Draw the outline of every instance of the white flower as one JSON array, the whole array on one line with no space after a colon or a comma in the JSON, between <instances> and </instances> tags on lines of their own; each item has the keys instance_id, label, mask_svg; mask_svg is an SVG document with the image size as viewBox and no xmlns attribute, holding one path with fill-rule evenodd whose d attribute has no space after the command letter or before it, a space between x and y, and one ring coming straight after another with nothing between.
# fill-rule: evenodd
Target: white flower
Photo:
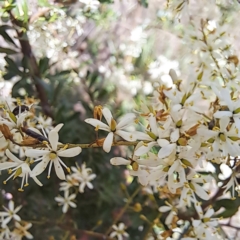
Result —
<instances>
[{"instance_id":1,"label":"white flower","mask_svg":"<svg viewBox=\"0 0 240 240\"><path fill-rule=\"evenodd\" d=\"M9 112L6 112L6 118L0 118L0 124L6 124L10 129L17 128L17 129L21 127L26 118L29 118L27 117L32 116L32 113L30 112L23 112L21 113L17 116L16 117L13 113Z\"/></svg>"},{"instance_id":2,"label":"white flower","mask_svg":"<svg viewBox=\"0 0 240 240\"><path fill-rule=\"evenodd\" d=\"M127 232L125 231L125 227L126 228L124 223L119 223L118 227L117 225L113 225L112 227L114 230L110 235L111 238L117 237L118 240L123 240L123 237L127 237L129 236Z\"/></svg>"},{"instance_id":3,"label":"white flower","mask_svg":"<svg viewBox=\"0 0 240 240\"><path fill-rule=\"evenodd\" d=\"M240 99L238 99L235 101L232 100L230 93L230 89L221 89L220 92L215 91L218 97L224 101L224 102L227 106L229 110L227 111L218 111L214 113L214 117L217 118L229 117L233 117L234 121L236 125L239 130L239 137L240 135Z\"/></svg>"},{"instance_id":4,"label":"white flower","mask_svg":"<svg viewBox=\"0 0 240 240\"><path fill-rule=\"evenodd\" d=\"M24 237L26 237L28 239L33 239L33 238L32 234L27 231L28 229L32 227L32 223L26 223L23 225L19 224L21 223L16 222L15 225L15 229L13 231L13 239L20 240Z\"/></svg>"},{"instance_id":5,"label":"white flower","mask_svg":"<svg viewBox=\"0 0 240 240\"><path fill-rule=\"evenodd\" d=\"M109 132L109 133L104 141L103 146L103 148L105 152L109 152L111 149L112 144L114 140L114 136L117 135L128 141L134 141L136 140L136 136L131 132L127 132L122 130L124 129L134 122L135 116L133 113L126 114L117 125L116 121L113 118L112 114L109 109L105 108L102 111L103 115L105 118L107 122L107 124L103 123L100 121L96 119L92 118L87 119L84 121L93 126L96 127L96 130L100 129Z\"/></svg>"},{"instance_id":6,"label":"white flower","mask_svg":"<svg viewBox=\"0 0 240 240\"><path fill-rule=\"evenodd\" d=\"M36 176L42 173L46 168L49 162L50 162L50 164L48 174L48 178L50 177L51 167L52 169L52 164L54 164L55 170L58 177L63 180L65 179L65 174L62 167L63 165L69 172L70 170L65 164L59 157L73 157L81 153L81 149L80 147L76 147L68 149L63 148L58 150L58 141L59 137L58 132L64 124L59 124L52 130L49 133L48 140L49 138L50 145L47 145L48 149L38 150L40 149L30 149L26 150L26 156L36 158L40 156L43 156L39 158L34 161L41 161L35 167L32 171L32 175Z\"/></svg>"},{"instance_id":7,"label":"white flower","mask_svg":"<svg viewBox=\"0 0 240 240\"><path fill-rule=\"evenodd\" d=\"M79 185L79 181L72 175L67 175L66 177L66 181L64 181L59 184L60 186L59 190L61 191L65 191L70 189L70 188L74 186L78 186Z\"/></svg>"},{"instance_id":8,"label":"white flower","mask_svg":"<svg viewBox=\"0 0 240 240\"><path fill-rule=\"evenodd\" d=\"M0 212L0 217L6 218L4 220L3 218L2 224L2 228L5 228L8 223L13 219L17 221L21 221L21 219L19 215L17 215L17 213L22 207L23 206L18 206L15 210L14 207L14 203L11 199L11 201L9 201L8 207L7 209L4 205L3 207L5 211L6 212Z\"/></svg>"},{"instance_id":9,"label":"white flower","mask_svg":"<svg viewBox=\"0 0 240 240\"><path fill-rule=\"evenodd\" d=\"M36 128L40 129L41 131L42 129L43 128L49 135L50 130L54 129L53 128L52 123L52 118L48 117L44 118L41 114L40 116L36 118L38 122L38 125L37 123Z\"/></svg>"},{"instance_id":10,"label":"white flower","mask_svg":"<svg viewBox=\"0 0 240 240\"><path fill-rule=\"evenodd\" d=\"M78 206L73 202L71 201L74 200L76 198L76 194L71 194L69 197L69 192L68 190L64 192L64 197L60 196L59 197L55 197L55 199L58 203L59 201L59 205L63 205L62 211L64 212L62 213L66 213L69 207L69 206L75 208Z\"/></svg>"},{"instance_id":11,"label":"white flower","mask_svg":"<svg viewBox=\"0 0 240 240\"><path fill-rule=\"evenodd\" d=\"M73 167L71 168L74 173L71 175L80 182L79 188L79 192L82 193L83 193L86 186L90 189L93 189L93 184L89 181L92 181L95 177L96 179L96 174L93 174L91 169L90 168L86 168L86 164L84 162L81 166L81 168L79 167L77 168Z\"/></svg>"},{"instance_id":12,"label":"white flower","mask_svg":"<svg viewBox=\"0 0 240 240\"><path fill-rule=\"evenodd\" d=\"M85 4L84 11L88 12L88 11L92 12L96 12L100 4L100 2L96 0L81 0L79 1Z\"/></svg>"},{"instance_id":13,"label":"white flower","mask_svg":"<svg viewBox=\"0 0 240 240\"><path fill-rule=\"evenodd\" d=\"M28 176L29 176L40 186L42 186L42 183L33 175L31 170L29 166L31 163L28 158L24 161L22 161L19 159L14 155L7 149L6 151L6 155L14 162L8 162L0 163L0 170L1 170L9 169L9 172L12 173L8 178L8 179L4 181L5 185L10 178L22 177L22 180L21 187L19 190L19 191L23 191L23 184L24 186L28 186ZM24 184L25 181L25 185Z\"/></svg>"},{"instance_id":14,"label":"white flower","mask_svg":"<svg viewBox=\"0 0 240 240\"><path fill-rule=\"evenodd\" d=\"M6 226L3 228L1 228L0 235L0 239L6 240L4 239L8 240L6 239L12 239L12 233L8 227Z\"/></svg>"},{"instance_id":15,"label":"white flower","mask_svg":"<svg viewBox=\"0 0 240 240\"><path fill-rule=\"evenodd\" d=\"M174 216L177 215L177 211L178 212L176 207L174 206L173 206L167 202L165 202L167 206L163 206L159 207L158 211L159 210L161 212L169 212L168 216L166 217L165 222L166 225L170 225L172 222Z\"/></svg>"},{"instance_id":16,"label":"white flower","mask_svg":"<svg viewBox=\"0 0 240 240\"><path fill-rule=\"evenodd\" d=\"M207 210L205 214L204 215L201 206L195 205L197 213L199 214L199 220L192 220L192 224L195 232L198 237L201 238L205 237L207 239L211 239L212 235L216 230L215 227L219 226L218 225L218 220L214 218L211 218L214 213L214 211L211 207Z\"/></svg>"},{"instance_id":17,"label":"white flower","mask_svg":"<svg viewBox=\"0 0 240 240\"><path fill-rule=\"evenodd\" d=\"M150 142L146 143L138 148L135 152L135 155L139 156L148 152L149 152L152 147L158 145L157 141L158 141L159 138L164 138L169 137L170 132L168 131L170 130L169 127L170 123L169 121L165 121L165 122L161 128L157 122L156 118L151 112L148 117L148 121L151 129L151 131L147 131L147 133L136 133L137 139L139 139L148 141Z\"/></svg>"},{"instance_id":18,"label":"white flower","mask_svg":"<svg viewBox=\"0 0 240 240\"><path fill-rule=\"evenodd\" d=\"M228 154L229 154L234 157L240 155L240 152L239 147L237 141L234 140L238 138L238 137L235 126L235 124L231 124L230 130L228 127L230 120L228 117L223 117L219 119L219 127L215 126L214 125L213 130L210 130L204 126L201 127L197 129L197 133L198 135L203 137L203 139L209 142L212 142L211 146L211 150L217 157L220 150L222 157L228 156Z\"/></svg>"}]
</instances>

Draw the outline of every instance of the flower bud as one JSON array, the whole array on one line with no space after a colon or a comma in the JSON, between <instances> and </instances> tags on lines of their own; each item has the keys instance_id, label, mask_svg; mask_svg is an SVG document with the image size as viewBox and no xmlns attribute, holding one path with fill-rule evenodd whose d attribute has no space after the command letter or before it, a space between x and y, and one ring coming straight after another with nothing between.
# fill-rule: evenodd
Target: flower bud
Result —
<instances>
[{"instance_id":1,"label":"flower bud","mask_svg":"<svg viewBox=\"0 0 240 240\"><path fill-rule=\"evenodd\" d=\"M100 120L101 122L102 116L102 106L100 105L96 106L95 105L93 115L95 119Z\"/></svg>"}]
</instances>

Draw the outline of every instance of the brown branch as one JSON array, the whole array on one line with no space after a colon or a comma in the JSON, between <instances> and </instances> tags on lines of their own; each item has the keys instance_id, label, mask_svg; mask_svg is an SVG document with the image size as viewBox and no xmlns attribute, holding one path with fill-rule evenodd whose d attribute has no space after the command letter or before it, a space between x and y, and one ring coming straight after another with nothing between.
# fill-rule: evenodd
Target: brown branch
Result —
<instances>
[{"instance_id":1,"label":"brown branch","mask_svg":"<svg viewBox=\"0 0 240 240\"><path fill-rule=\"evenodd\" d=\"M40 100L42 108L44 114L52 118L53 118L53 113L52 115L51 107L48 101L47 95L41 83L41 74L38 66L37 61L32 51L32 49L28 38L26 32L25 34L25 30L17 30L16 28L16 30L18 37L19 42L21 47L21 51L27 60L30 74L30 76L36 88L38 95L38 97ZM21 21L16 19L15 18L11 11L8 11L12 24L21 28L24 28L24 22Z\"/></svg>"}]
</instances>

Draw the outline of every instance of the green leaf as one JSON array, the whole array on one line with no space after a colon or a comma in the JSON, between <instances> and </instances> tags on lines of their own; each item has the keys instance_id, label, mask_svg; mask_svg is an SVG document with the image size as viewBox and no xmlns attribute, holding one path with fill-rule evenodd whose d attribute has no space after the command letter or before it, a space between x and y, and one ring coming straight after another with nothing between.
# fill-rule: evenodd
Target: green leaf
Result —
<instances>
[{"instance_id":1,"label":"green leaf","mask_svg":"<svg viewBox=\"0 0 240 240\"><path fill-rule=\"evenodd\" d=\"M17 54L18 52L12 49L8 48L0 47L0 53L5 53L10 55L11 54Z\"/></svg>"},{"instance_id":2,"label":"green leaf","mask_svg":"<svg viewBox=\"0 0 240 240\"><path fill-rule=\"evenodd\" d=\"M28 21L28 6L26 0L25 0L22 5L22 9L24 14L23 15L23 20L26 24Z\"/></svg>"},{"instance_id":3,"label":"green leaf","mask_svg":"<svg viewBox=\"0 0 240 240\"><path fill-rule=\"evenodd\" d=\"M239 199L234 200L228 199L222 199L220 200L215 202L214 206L213 207L215 211L221 210L220 209L221 207L225 208L225 210L221 213L216 216L219 217L228 218L232 216L238 211L239 205L240 204Z\"/></svg>"},{"instance_id":4,"label":"green leaf","mask_svg":"<svg viewBox=\"0 0 240 240\"><path fill-rule=\"evenodd\" d=\"M20 97L20 98L24 97L20 94L20 90L23 89L26 91L26 95L29 96L35 96L34 84L33 86L31 79L27 78L22 78L22 79L15 83L12 89L12 97L16 98Z\"/></svg>"},{"instance_id":5,"label":"green leaf","mask_svg":"<svg viewBox=\"0 0 240 240\"><path fill-rule=\"evenodd\" d=\"M43 75L47 72L47 71L49 68L49 58L45 57L44 57L40 59L39 64L39 70L42 76Z\"/></svg>"},{"instance_id":6,"label":"green leaf","mask_svg":"<svg viewBox=\"0 0 240 240\"><path fill-rule=\"evenodd\" d=\"M48 0L38 0L38 5L42 7L50 7L53 6L49 4Z\"/></svg>"},{"instance_id":7,"label":"green leaf","mask_svg":"<svg viewBox=\"0 0 240 240\"><path fill-rule=\"evenodd\" d=\"M6 25L2 25L1 27L0 25L0 34L4 39L5 40L10 43L17 47L17 45L15 43L6 31L8 29L12 29L12 27Z\"/></svg>"},{"instance_id":8,"label":"green leaf","mask_svg":"<svg viewBox=\"0 0 240 240\"><path fill-rule=\"evenodd\" d=\"M139 0L140 4L144 7L147 8L148 6L148 0Z\"/></svg>"},{"instance_id":9,"label":"green leaf","mask_svg":"<svg viewBox=\"0 0 240 240\"><path fill-rule=\"evenodd\" d=\"M11 71L12 72L16 74L17 75L18 75L22 76L23 74L19 69L17 65L12 59L7 56L4 57L4 58L8 65L6 67L9 72Z\"/></svg>"}]
</instances>

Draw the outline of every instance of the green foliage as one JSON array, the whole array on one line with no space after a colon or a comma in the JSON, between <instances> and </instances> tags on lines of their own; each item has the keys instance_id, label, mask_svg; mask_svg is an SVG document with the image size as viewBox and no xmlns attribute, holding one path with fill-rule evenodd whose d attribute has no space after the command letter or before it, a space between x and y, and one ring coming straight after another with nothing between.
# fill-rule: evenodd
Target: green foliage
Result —
<instances>
[{"instance_id":1,"label":"green foliage","mask_svg":"<svg viewBox=\"0 0 240 240\"><path fill-rule=\"evenodd\" d=\"M238 198L234 200L228 199L221 199L215 202L213 206L215 211L221 211L218 215L216 217L228 218L234 215L238 210L240 203L240 202L239 198ZM223 212L222 209L222 208L224 208Z\"/></svg>"}]
</instances>

